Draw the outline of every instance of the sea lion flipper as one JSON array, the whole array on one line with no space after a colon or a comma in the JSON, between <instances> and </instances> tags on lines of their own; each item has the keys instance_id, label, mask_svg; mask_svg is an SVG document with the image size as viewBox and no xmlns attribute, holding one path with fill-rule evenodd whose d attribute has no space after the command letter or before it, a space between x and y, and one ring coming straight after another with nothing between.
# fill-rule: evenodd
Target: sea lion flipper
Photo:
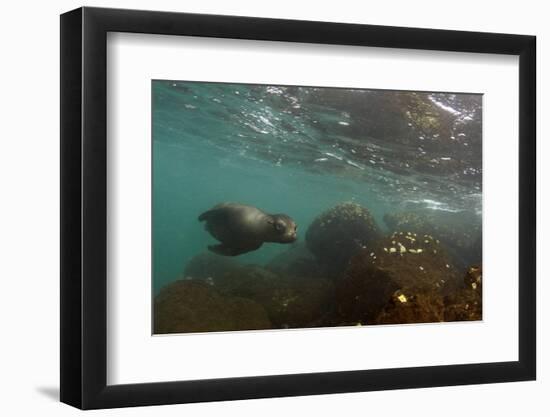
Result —
<instances>
[{"instance_id":1,"label":"sea lion flipper","mask_svg":"<svg viewBox=\"0 0 550 417\"><path fill-rule=\"evenodd\" d=\"M255 242L249 245L236 247L234 246L229 246L222 243L215 245L209 245L208 248L211 251L219 255L228 256L236 256L248 252L258 249L262 244L262 242L257 243Z\"/></svg>"},{"instance_id":2,"label":"sea lion flipper","mask_svg":"<svg viewBox=\"0 0 550 417\"><path fill-rule=\"evenodd\" d=\"M202 213L198 218L198 221L202 222L203 221L208 221L208 219L214 215L215 215L216 210L214 209L213 209Z\"/></svg>"}]
</instances>

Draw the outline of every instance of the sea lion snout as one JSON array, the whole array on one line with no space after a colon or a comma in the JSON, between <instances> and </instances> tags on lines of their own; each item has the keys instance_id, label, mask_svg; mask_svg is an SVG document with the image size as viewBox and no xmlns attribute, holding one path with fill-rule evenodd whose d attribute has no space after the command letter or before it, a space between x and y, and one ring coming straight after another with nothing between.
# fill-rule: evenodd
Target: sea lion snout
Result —
<instances>
[{"instance_id":1,"label":"sea lion snout","mask_svg":"<svg viewBox=\"0 0 550 417\"><path fill-rule=\"evenodd\" d=\"M297 239L297 233L294 231L289 231L285 233L279 241L281 243L291 243L296 241Z\"/></svg>"},{"instance_id":2,"label":"sea lion snout","mask_svg":"<svg viewBox=\"0 0 550 417\"><path fill-rule=\"evenodd\" d=\"M273 237L272 242L285 243L291 243L297 240L297 226L293 219L287 215L283 214L276 214L271 216L269 222L273 227L275 232Z\"/></svg>"}]
</instances>

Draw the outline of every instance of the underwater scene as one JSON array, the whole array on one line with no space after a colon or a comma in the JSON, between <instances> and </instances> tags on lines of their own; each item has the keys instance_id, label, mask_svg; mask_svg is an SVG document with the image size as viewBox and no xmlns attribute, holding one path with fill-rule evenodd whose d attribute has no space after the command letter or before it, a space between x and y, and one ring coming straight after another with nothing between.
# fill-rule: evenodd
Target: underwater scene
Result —
<instances>
[{"instance_id":1,"label":"underwater scene","mask_svg":"<svg viewBox=\"0 0 550 417\"><path fill-rule=\"evenodd\" d=\"M482 94L407 91L152 80L152 156L153 187L152 250L153 334L161 334L465 321L482 320Z\"/></svg>"}]
</instances>

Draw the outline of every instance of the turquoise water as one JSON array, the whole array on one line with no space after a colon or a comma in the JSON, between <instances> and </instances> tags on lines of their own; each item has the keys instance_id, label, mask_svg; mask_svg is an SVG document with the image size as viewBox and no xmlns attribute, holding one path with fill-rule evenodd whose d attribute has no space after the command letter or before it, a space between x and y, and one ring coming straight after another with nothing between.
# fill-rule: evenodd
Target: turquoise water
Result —
<instances>
[{"instance_id":1,"label":"turquoise water","mask_svg":"<svg viewBox=\"0 0 550 417\"><path fill-rule=\"evenodd\" d=\"M155 294L168 283L182 277L185 266L190 259L206 250L208 245L217 243L197 220L200 214L220 202L229 201L253 205L269 213L287 213L298 223L298 242L303 242L308 225L323 211L345 201L352 201L368 207L382 229L384 213L408 208L481 213L481 130L474 126L480 116L471 109L480 104L480 96L461 97L454 95L421 95L441 118L445 118L444 137L431 125L433 117L418 119L413 112L379 116L371 106L363 113L359 103L386 103L384 96L398 93L334 89L322 89L167 81L153 81L153 286ZM270 243L253 252L239 256L237 261L247 264L264 264L283 251L288 250L288 245ZM385 129L384 117L394 117L400 129Z\"/></svg>"}]
</instances>

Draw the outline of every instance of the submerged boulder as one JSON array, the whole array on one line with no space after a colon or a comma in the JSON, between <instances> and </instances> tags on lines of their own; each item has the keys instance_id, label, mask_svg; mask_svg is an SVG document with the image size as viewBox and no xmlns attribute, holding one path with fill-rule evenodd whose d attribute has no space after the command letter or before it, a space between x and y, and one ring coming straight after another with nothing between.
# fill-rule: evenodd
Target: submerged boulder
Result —
<instances>
[{"instance_id":1,"label":"submerged boulder","mask_svg":"<svg viewBox=\"0 0 550 417\"><path fill-rule=\"evenodd\" d=\"M358 255L351 262L351 264L344 276L337 280L336 285L335 296L336 302L335 315L332 319L334 324L340 322L340 325L369 324L373 324L379 313L391 298L392 294L399 289L399 285L389 274L382 270L374 268L370 263L370 258Z\"/></svg>"},{"instance_id":2,"label":"submerged boulder","mask_svg":"<svg viewBox=\"0 0 550 417\"><path fill-rule=\"evenodd\" d=\"M246 266L225 275L223 279L215 287L223 294L250 299L263 306L266 310L274 328L285 328L308 327L315 326L320 317L325 314L332 299L333 291L332 283L328 279L293 276L278 274L258 266Z\"/></svg>"},{"instance_id":3,"label":"submerged boulder","mask_svg":"<svg viewBox=\"0 0 550 417\"><path fill-rule=\"evenodd\" d=\"M482 319L482 268L477 266L473 266L467 269L464 279L464 286L454 294L448 295L445 299L445 321L473 321Z\"/></svg>"},{"instance_id":4,"label":"submerged boulder","mask_svg":"<svg viewBox=\"0 0 550 417\"><path fill-rule=\"evenodd\" d=\"M458 270L454 267L440 242L427 234L419 234L407 231L395 233L381 240L370 249L363 250L352 259L347 270L338 280L336 286L336 311L343 322L364 324L389 323L393 320L414 320L411 322L436 321L442 319L443 296L455 292L460 285L460 277ZM397 290L403 297L395 299ZM393 301L406 300L397 304Z\"/></svg>"},{"instance_id":5,"label":"submerged boulder","mask_svg":"<svg viewBox=\"0 0 550 417\"><path fill-rule=\"evenodd\" d=\"M471 289L481 296L482 292L482 268L479 266L472 266L468 268L468 269L464 277L464 282L465 288Z\"/></svg>"},{"instance_id":6,"label":"submerged boulder","mask_svg":"<svg viewBox=\"0 0 550 417\"><path fill-rule=\"evenodd\" d=\"M228 297L220 295L207 283L196 280L178 280L164 287L154 300L154 334L201 332L211 332L268 329L272 327L264 308L259 304L251 300L237 297Z\"/></svg>"},{"instance_id":7,"label":"submerged boulder","mask_svg":"<svg viewBox=\"0 0 550 417\"><path fill-rule=\"evenodd\" d=\"M444 243L449 253L457 264L462 267L481 262L482 257L481 220L475 213L467 212L452 212L437 210L422 212L410 212L388 213L384 216L384 221L391 230L407 230L419 234L419 233L432 235Z\"/></svg>"},{"instance_id":8,"label":"submerged boulder","mask_svg":"<svg viewBox=\"0 0 550 417\"><path fill-rule=\"evenodd\" d=\"M324 273L323 269L313 254L308 249L305 243L296 243L287 250L274 257L271 261L267 263L266 268L271 271L281 275L285 275L299 277L320 278Z\"/></svg>"},{"instance_id":9,"label":"submerged boulder","mask_svg":"<svg viewBox=\"0 0 550 417\"><path fill-rule=\"evenodd\" d=\"M398 290L391 298L375 319L375 324L399 324L422 323L431 323L444 321L444 304L443 299L439 293L435 292L421 292L417 293L409 290Z\"/></svg>"},{"instance_id":10,"label":"submerged boulder","mask_svg":"<svg viewBox=\"0 0 550 417\"><path fill-rule=\"evenodd\" d=\"M205 280L211 283L215 282L228 272L236 269L241 266L238 262L231 258L215 254L211 252L203 252L190 259L184 270L183 277L186 279L192 279Z\"/></svg>"},{"instance_id":11,"label":"submerged boulder","mask_svg":"<svg viewBox=\"0 0 550 417\"><path fill-rule=\"evenodd\" d=\"M353 202L344 202L320 214L311 224L306 233L306 243L308 248L315 256L318 262L324 266L330 275L338 274L347 266L348 260L362 249L368 247L382 235L372 215L368 209Z\"/></svg>"}]
</instances>

